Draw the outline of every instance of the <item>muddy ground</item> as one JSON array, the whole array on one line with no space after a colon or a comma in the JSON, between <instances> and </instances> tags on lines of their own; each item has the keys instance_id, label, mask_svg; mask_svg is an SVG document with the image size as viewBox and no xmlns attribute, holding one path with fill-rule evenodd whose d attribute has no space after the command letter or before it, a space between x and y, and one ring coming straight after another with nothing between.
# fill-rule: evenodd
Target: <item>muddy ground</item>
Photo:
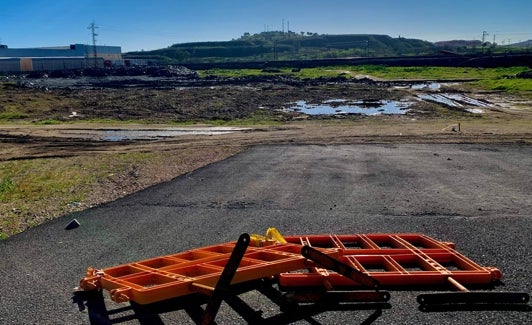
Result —
<instances>
[{"instance_id":1,"label":"muddy ground","mask_svg":"<svg viewBox=\"0 0 532 325\"><path fill-rule=\"evenodd\" d=\"M366 77L348 81L342 78L310 80L301 80L283 76L236 78L199 78L137 77L124 76L96 78L53 78L5 80L0 89L0 114L18 112L14 119L8 119L0 125L0 162L45 158L61 158L63 162L79 159L100 159L103 155L123 153L156 153L157 157L141 165L132 165L121 173L109 176L92 189L86 200L64 208L38 206L38 212L27 213L26 221L10 234L65 213L83 209L110 201L231 156L252 146L264 144L452 143L516 144L528 145L532 143L532 104L528 98L497 92L485 92L473 90L464 83L448 82L436 88L418 86L431 81L415 81L379 82ZM339 114L323 116L310 116L301 111L286 110L297 101L318 104L337 98L369 104L384 100L409 102L408 110L404 114L368 116L357 114ZM184 133L179 136L136 140L106 141L93 135L95 130L145 130L158 131L176 127L194 130L212 125L217 124L236 126L239 130L220 134ZM420 94L443 94L460 94L487 104L481 107L464 103L457 107L420 99ZM465 109L476 109L482 113L471 113ZM6 211L11 213L17 209L9 207Z\"/></svg>"},{"instance_id":2,"label":"muddy ground","mask_svg":"<svg viewBox=\"0 0 532 325\"><path fill-rule=\"evenodd\" d=\"M0 138L3 144L1 160L19 159L33 155L31 147L37 149L35 154L63 155L65 150L78 152L98 150L114 150L118 147L145 146L144 141L132 141L120 143L104 143L69 132L69 136L60 135L63 129L79 129L81 135L85 129L104 128L131 128L158 129L176 125L222 123L250 126L242 138L242 133L224 136L221 141L281 142L286 141L308 142L323 141L331 142L366 141L357 137L368 135L387 141L386 137L400 134L412 141L427 141L422 137L429 137L437 142L441 136L445 141L486 142L529 141L532 102L528 99L502 93L471 90L462 83L450 82L439 84L437 88L428 87L432 81L375 81L366 77L348 80L341 78L302 80L285 76L234 78L187 78L110 76L99 78L92 77L21 79L4 83L0 100L0 113L9 113L15 107L19 115L0 126ZM338 99L361 102L362 106L369 107L380 101L395 101L408 104L408 109L399 115L366 116L362 114L308 115L303 111L290 111L296 101L304 101L308 104L317 104ZM461 96L478 102L472 104L462 101L455 106L431 100L431 95ZM187 136L149 142L148 147L188 141ZM462 121L463 127L457 133L457 127L450 126ZM193 142L206 140L201 137L194 136ZM482 124L488 129L474 130ZM271 125L273 120L274 126L259 126L264 123ZM218 138L206 137L215 143ZM111 121L128 123L107 123ZM10 147L18 148L9 152ZM342 105L338 102L329 105Z\"/></svg>"}]
</instances>

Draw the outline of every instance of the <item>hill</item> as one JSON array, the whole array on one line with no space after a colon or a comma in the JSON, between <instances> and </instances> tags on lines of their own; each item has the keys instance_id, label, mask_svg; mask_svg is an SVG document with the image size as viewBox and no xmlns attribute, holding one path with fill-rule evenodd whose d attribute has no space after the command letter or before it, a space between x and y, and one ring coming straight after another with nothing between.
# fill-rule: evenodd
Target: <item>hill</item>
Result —
<instances>
[{"instance_id":1,"label":"hill","mask_svg":"<svg viewBox=\"0 0 532 325\"><path fill-rule=\"evenodd\" d=\"M515 47L532 47L532 40L526 40L528 41L522 41L524 42L515 43L508 46Z\"/></svg>"},{"instance_id":2,"label":"hill","mask_svg":"<svg viewBox=\"0 0 532 325\"><path fill-rule=\"evenodd\" d=\"M393 38L387 35L363 34L333 35L321 35L314 33L274 32L254 34L245 33L242 37L229 41L182 43L173 45L167 48L150 51L126 53L125 58L155 58L168 63L222 62L233 61L260 61L283 60L300 60L332 58L423 55L433 53L435 48L432 43L417 39Z\"/></svg>"},{"instance_id":3,"label":"hill","mask_svg":"<svg viewBox=\"0 0 532 325\"><path fill-rule=\"evenodd\" d=\"M448 41L442 41L436 42L433 44L437 47L445 48L472 47L478 47L482 46L482 42L479 40L450 40Z\"/></svg>"}]
</instances>

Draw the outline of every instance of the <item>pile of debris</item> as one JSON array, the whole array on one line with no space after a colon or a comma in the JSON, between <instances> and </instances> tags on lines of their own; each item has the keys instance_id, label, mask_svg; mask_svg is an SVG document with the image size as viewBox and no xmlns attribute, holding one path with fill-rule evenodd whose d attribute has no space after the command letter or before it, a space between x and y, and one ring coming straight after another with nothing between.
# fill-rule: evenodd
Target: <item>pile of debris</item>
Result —
<instances>
[{"instance_id":1,"label":"pile of debris","mask_svg":"<svg viewBox=\"0 0 532 325\"><path fill-rule=\"evenodd\" d=\"M80 69L58 70L49 72L39 71L35 71L28 74L25 77L29 79L64 78L93 77L120 76L138 76L161 77L165 77L189 79L196 79L199 75L194 71L182 66L176 66L170 65L168 66L143 66L121 67L94 68Z\"/></svg>"}]
</instances>

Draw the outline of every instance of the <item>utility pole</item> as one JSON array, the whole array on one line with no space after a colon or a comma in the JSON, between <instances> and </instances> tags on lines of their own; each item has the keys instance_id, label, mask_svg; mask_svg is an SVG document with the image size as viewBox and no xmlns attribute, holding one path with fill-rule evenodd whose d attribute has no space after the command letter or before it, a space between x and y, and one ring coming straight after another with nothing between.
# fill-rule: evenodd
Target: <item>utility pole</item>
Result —
<instances>
[{"instance_id":1,"label":"utility pole","mask_svg":"<svg viewBox=\"0 0 532 325\"><path fill-rule=\"evenodd\" d=\"M484 44L486 40L486 38L489 34L487 31L483 31L482 36L482 43Z\"/></svg>"},{"instance_id":2,"label":"utility pole","mask_svg":"<svg viewBox=\"0 0 532 325\"><path fill-rule=\"evenodd\" d=\"M92 38L93 54L94 64L94 68L96 68L98 67L97 62L97 51L96 40L96 36L98 36L95 31L98 27L96 26L94 20L88 27L89 30L91 30Z\"/></svg>"},{"instance_id":3,"label":"utility pole","mask_svg":"<svg viewBox=\"0 0 532 325\"><path fill-rule=\"evenodd\" d=\"M486 44L486 37L490 34L486 31L483 31L482 36L482 52L484 55Z\"/></svg>"}]
</instances>

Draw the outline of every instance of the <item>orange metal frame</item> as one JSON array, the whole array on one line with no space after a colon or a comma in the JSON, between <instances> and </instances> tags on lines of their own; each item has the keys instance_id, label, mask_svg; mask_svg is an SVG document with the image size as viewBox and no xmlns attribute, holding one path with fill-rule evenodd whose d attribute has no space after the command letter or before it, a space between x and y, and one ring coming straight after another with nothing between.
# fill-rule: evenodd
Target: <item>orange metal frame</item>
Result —
<instances>
[{"instance_id":1,"label":"orange metal frame","mask_svg":"<svg viewBox=\"0 0 532 325\"><path fill-rule=\"evenodd\" d=\"M85 290L104 289L110 291L111 299L116 302L134 301L141 304L146 304L198 292L213 291L216 284L235 246L235 242L199 248L176 254L158 257L99 270L89 268L86 275L80 282L80 287ZM292 270L308 267L306 258L301 255L301 246L294 244L282 244L263 247L248 247L232 280L232 284L268 277ZM334 249L326 249L321 251L337 259L338 251Z\"/></svg>"},{"instance_id":2,"label":"orange metal frame","mask_svg":"<svg viewBox=\"0 0 532 325\"><path fill-rule=\"evenodd\" d=\"M455 250L452 243L438 241L424 235L416 234L374 234L287 236L283 238L278 234L274 235L280 239L270 240L269 236L259 240L260 247L249 246L246 251L231 282L233 284L274 276L278 277L279 285L284 288L289 288L323 286L328 290L334 287L356 287L360 285L347 277L326 269L304 257L301 252L303 246L310 246L331 257L375 279L382 286L442 285L454 281L465 285L472 284L489 284L501 278L501 272L495 268L480 266ZM171 255L162 256L98 270L89 268L85 277L80 282L80 287L85 290L104 289L110 291L111 299L116 302L133 301L142 305L199 292L204 293L213 291L235 246L236 241L191 250Z\"/></svg>"},{"instance_id":3,"label":"orange metal frame","mask_svg":"<svg viewBox=\"0 0 532 325\"><path fill-rule=\"evenodd\" d=\"M329 249L333 248L338 250L339 254L338 260L377 280L381 286L445 285L449 283L449 278L453 279L462 284L479 284L488 285L500 279L502 275L498 268L480 266L455 250L454 243L437 241L427 236L419 234L359 234L357 235L324 235L302 236L289 236L284 239L289 243ZM317 266L315 267L279 275L279 284L283 287L323 286L328 287L352 287L358 285L351 280L338 274Z\"/></svg>"}]
</instances>

